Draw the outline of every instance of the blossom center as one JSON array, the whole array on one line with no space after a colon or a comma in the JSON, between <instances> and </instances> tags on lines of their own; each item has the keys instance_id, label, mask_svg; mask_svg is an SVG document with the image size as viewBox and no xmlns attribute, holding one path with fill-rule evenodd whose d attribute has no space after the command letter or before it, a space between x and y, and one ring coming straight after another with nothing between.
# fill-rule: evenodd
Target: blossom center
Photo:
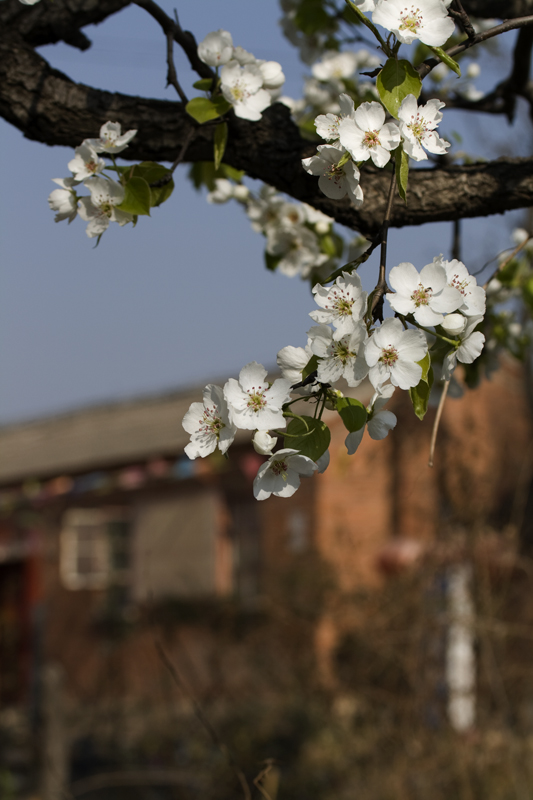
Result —
<instances>
[{"instance_id":1,"label":"blossom center","mask_svg":"<svg viewBox=\"0 0 533 800\"><path fill-rule=\"evenodd\" d=\"M254 386L252 389L247 391L249 398L247 403L247 407L251 409L255 413L259 412L259 411L267 406L267 402L264 396L263 392L256 390Z\"/></svg>"},{"instance_id":2,"label":"blossom center","mask_svg":"<svg viewBox=\"0 0 533 800\"><path fill-rule=\"evenodd\" d=\"M422 24L423 18L419 8L411 6L410 10L406 7L400 14L401 23L398 29L401 30L408 30L415 34Z\"/></svg>"},{"instance_id":3,"label":"blossom center","mask_svg":"<svg viewBox=\"0 0 533 800\"><path fill-rule=\"evenodd\" d=\"M340 178L343 173L343 168L338 166L338 164L332 164L326 168L324 175L329 179L338 182Z\"/></svg>"},{"instance_id":4,"label":"blossom center","mask_svg":"<svg viewBox=\"0 0 533 800\"><path fill-rule=\"evenodd\" d=\"M418 308L421 306L427 306L432 296L432 291L430 287L425 287L420 284L419 283L419 287L413 292L411 296L411 300L415 302L415 307Z\"/></svg>"},{"instance_id":5,"label":"blossom center","mask_svg":"<svg viewBox=\"0 0 533 800\"><path fill-rule=\"evenodd\" d=\"M271 468L272 472L277 476L281 476L284 481L286 481L288 476L287 474L288 470L288 466L286 462L282 460L272 461Z\"/></svg>"},{"instance_id":6,"label":"blossom center","mask_svg":"<svg viewBox=\"0 0 533 800\"><path fill-rule=\"evenodd\" d=\"M352 352L346 344L341 340L333 344L333 357L341 361L344 366L348 360L348 359L353 358L357 355Z\"/></svg>"},{"instance_id":7,"label":"blossom center","mask_svg":"<svg viewBox=\"0 0 533 800\"><path fill-rule=\"evenodd\" d=\"M101 213L106 216L110 218L111 218L113 211L113 205L107 201L108 202L104 201L100 204L99 208Z\"/></svg>"},{"instance_id":8,"label":"blossom center","mask_svg":"<svg viewBox=\"0 0 533 800\"><path fill-rule=\"evenodd\" d=\"M372 131L366 131L363 141L364 145L370 149L380 145L380 140L378 135L378 131L374 130Z\"/></svg>"},{"instance_id":9,"label":"blossom center","mask_svg":"<svg viewBox=\"0 0 533 800\"><path fill-rule=\"evenodd\" d=\"M412 122L408 123L407 127L408 127L414 137L420 142L427 131L428 127L425 121L421 119L418 113L416 117L412 116Z\"/></svg>"},{"instance_id":10,"label":"blossom center","mask_svg":"<svg viewBox=\"0 0 533 800\"><path fill-rule=\"evenodd\" d=\"M466 290L468 285L468 279L464 279L463 281L460 281L459 277L456 273L453 277L450 285L454 288L459 290L463 296L466 294Z\"/></svg>"},{"instance_id":11,"label":"blossom center","mask_svg":"<svg viewBox=\"0 0 533 800\"><path fill-rule=\"evenodd\" d=\"M96 162L94 161L90 161L85 164L86 169L90 172L94 172L96 171L98 166Z\"/></svg>"},{"instance_id":12,"label":"blossom center","mask_svg":"<svg viewBox=\"0 0 533 800\"><path fill-rule=\"evenodd\" d=\"M341 290L334 289L331 293L329 298L332 302L330 307L329 303L324 305L326 309L331 308L339 316L352 316L352 308L354 301L353 299L346 295L345 291L341 289Z\"/></svg>"},{"instance_id":13,"label":"blossom center","mask_svg":"<svg viewBox=\"0 0 533 800\"><path fill-rule=\"evenodd\" d=\"M220 417L216 413L216 408L205 408L200 424L200 431L206 434L215 434L219 439L220 432L225 426Z\"/></svg>"},{"instance_id":14,"label":"blossom center","mask_svg":"<svg viewBox=\"0 0 533 800\"><path fill-rule=\"evenodd\" d=\"M231 94L235 101L236 102L240 102L244 100L250 95L242 85L241 82L236 82L230 89Z\"/></svg>"},{"instance_id":15,"label":"blossom center","mask_svg":"<svg viewBox=\"0 0 533 800\"><path fill-rule=\"evenodd\" d=\"M393 346L390 346L382 349L382 354L379 360L382 363L386 366L389 367L393 366L397 361L399 357L398 352Z\"/></svg>"}]
</instances>

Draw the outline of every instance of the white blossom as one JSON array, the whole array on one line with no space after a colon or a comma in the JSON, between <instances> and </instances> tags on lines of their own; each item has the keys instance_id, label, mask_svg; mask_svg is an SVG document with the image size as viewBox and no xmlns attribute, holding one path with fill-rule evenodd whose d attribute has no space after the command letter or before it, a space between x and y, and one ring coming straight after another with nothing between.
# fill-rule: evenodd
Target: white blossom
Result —
<instances>
[{"instance_id":1,"label":"white blossom","mask_svg":"<svg viewBox=\"0 0 533 800\"><path fill-rule=\"evenodd\" d=\"M415 96L410 93L402 102L398 111L398 118L400 122L400 132L404 142L403 146L406 153L415 161L426 160L427 156L424 150L434 154L444 154L450 145L447 141L441 138L435 133L435 129L442 118L442 113L439 109L443 108L446 104L436 99L432 99L419 108Z\"/></svg>"},{"instance_id":2,"label":"white blossom","mask_svg":"<svg viewBox=\"0 0 533 800\"><path fill-rule=\"evenodd\" d=\"M234 197L234 186L232 182L225 178L217 178L215 181L215 188L207 194L207 202L214 204L224 204Z\"/></svg>"},{"instance_id":3,"label":"white blossom","mask_svg":"<svg viewBox=\"0 0 533 800\"><path fill-rule=\"evenodd\" d=\"M256 431L252 439L252 444L256 452L262 455L271 455L274 448L278 440L277 437L273 437L266 431Z\"/></svg>"},{"instance_id":4,"label":"white blossom","mask_svg":"<svg viewBox=\"0 0 533 800\"><path fill-rule=\"evenodd\" d=\"M408 262L404 262L390 270L389 283L396 293L387 293L386 297L393 309L398 313L404 315L412 314L419 324L425 326L434 326L442 323L444 318L443 314L456 311L463 304L463 297L459 289L449 286L447 276L444 267L435 262L425 266L419 274L414 265Z\"/></svg>"},{"instance_id":5,"label":"white blossom","mask_svg":"<svg viewBox=\"0 0 533 800\"><path fill-rule=\"evenodd\" d=\"M475 276L470 275L465 265L456 259L449 261L445 260L441 255L434 259L434 263L438 264L444 268L446 273L448 285L456 289L460 292L463 299L463 304L457 309L466 316L484 316L486 307L486 294L484 288L478 285Z\"/></svg>"},{"instance_id":6,"label":"white blossom","mask_svg":"<svg viewBox=\"0 0 533 800\"><path fill-rule=\"evenodd\" d=\"M322 57L320 61L313 65L311 72L315 78L321 81L328 81L332 79L343 79L350 78L354 73L358 65L358 59L356 53L349 51L342 52L334 51L327 51Z\"/></svg>"},{"instance_id":7,"label":"white blossom","mask_svg":"<svg viewBox=\"0 0 533 800\"><path fill-rule=\"evenodd\" d=\"M387 318L368 340L365 347L365 358L370 368L369 379L376 390L381 392L381 388L389 379L393 385L403 389L408 389L417 385L422 377L422 368L418 362L424 358L427 352L427 343L422 331L409 329L405 330L400 320L391 318Z\"/></svg>"},{"instance_id":8,"label":"white blossom","mask_svg":"<svg viewBox=\"0 0 533 800\"><path fill-rule=\"evenodd\" d=\"M457 348L451 351L445 356L443 364L443 376L445 380L449 380L455 368L458 360L462 363L469 364L478 358L482 351L485 340L484 333L474 330L483 318L483 315L475 316L469 317L466 325L464 331L457 336L461 343Z\"/></svg>"},{"instance_id":9,"label":"white blossom","mask_svg":"<svg viewBox=\"0 0 533 800\"><path fill-rule=\"evenodd\" d=\"M263 76L259 67L254 64L239 65L237 61L231 60L222 67L220 75L222 93L227 101L232 105L236 116L253 121L261 119L261 112L271 104L271 95L263 86Z\"/></svg>"},{"instance_id":10,"label":"white blossom","mask_svg":"<svg viewBox=\"0 0 533 800\"><path fill-rule=\"evenodd\" d=\"M296 492L300 484L300 475L311 476L317 469L317 464L307 457L302 455L297 450L286 448L278 451L270 457L268 461L260 467L253 484L254 497L258 500L265 500L273 494L280 497L290 497Z\"/></svg>"},{"instance_id":11,"label":"white blossom","mask_svg":"<svg viewBox=\"0 0 533 800\"><path fill-rule=\"evenodd\" d=\"M208 34L198 45L198 55L201 61L210 66L215 67L225 65L234 57L233 42L231 34L227 31L220 29L219 30Z\"/></svg>"},{"instance_id":12,"label":"white blossom","mask_svg":"<svg viewBox=\"0 0 533 800\"><path fill-rule=\"evenodd\" d=\"M325 115L320 115L315 118L315 127L318 135L327 141L334 142L338 141L339 137L339 124L342 118L354 118L355 111L354 102L350 96L342 92L338 99L340 110L340 115L329 113Z\"/></svg>"},{"instance_id":13,"label":"white blossom","mask_svg":"<svg viewBox=\"0 0 533 800\"><path fill-rule=\"evenodd\" d=\"M106 165L104 160L99 158L95 150L85 143L75 149L75 158L68 163L68 167L73 174L75 180L82 181L98 173L102 172Z\"/></svg>"},{"instance_id":14,"label":"white blossom","mask_svg":"<svg viewBox=\"0 0 533 800\"><path fill-rule=\"evenodd\" d=\"M373 22L394 33L400 42L410 44L417 39L429 46L441 46L453 35L455 28L455 24L448 14L446 6L441 0L395 0L379 0L373 13Z\"/></svg>"},{"instance_id":15,"label":"white blossom","mask_svg":"<svg viewBox=\"0 0 533 800\"><path fill-rule=\"evenodd\" d=\"M310 345L309 338L305 348L290 346L283 347L277 354L277 363L281 371L283 377L289 381L292 391L300 395L308 395L313 393L319 388L316 379L305 386L301 386L294 388L295 385L302 382L302 373L313 355Z\"/></svg>"},{"instance_id":16,"label":"white blossom","mask_svg":"<svg viewBox=\"0 0 533 800\"><path fill-rule=\"evenodd\" d=\"M313 287L314 300L321 309L310 312L311 319L320 324L332 324L335 329L334 338L339 339L353 331L361 321L366 310L367 298L367 293L363 291L361 281L357 273L343 272L329 288L318 284Z\"/></svg>"},{"instance_id":17,"label":"white blossom","mask_svg":"<svg viewBox=\"0 0 533 800\"><path fill-rule=\"evenodd\" d=\"M191 435L191 441L185 448L185 452L190 459L207 456L219 448L222 453L226 452L233 441L236 433L236 428L231 422L228 407L221 388L212 384L205 386L203 394L203 402L192 403L183 420L182 424L185 431Z\"/></svg>"},{"instance_id":18,"label":"white blossom","mask_svg":"<svg viewBox=\"0 0 533 800\"><path fill-rule=\"evenodd\" d=\"M80 197L79 213L81 218L88 222L86 232L90 239L101 235L108 227L110 222L116 222L122 226L132 221L133 215L116 208L124 199L125 190L123 186L116 182L99 176L95 176L86 180L84 184L90 191L90 197Z\"/></svg>"},{"instance_id":19,"label":"white blossom","mask_svg":"<svg viewBox=\"0 0 533 800\"><path fill-rule=\"evenodd\" d=\"M368 416L366 421L360 430L349 433L345 439L345 443L349 455L353 455L359 447L366 429L371 438L375 440L381 440L387 436L389 431L396 427L397 421L396 415L384 407L391 397L395 390L393 384L388 384L382 387L381 391L374 394L367 408Z\"/></svg>"},{"instance_id":20,"label":"white blossom","mask_svg":"<svg viewBox=\"0 0 533 800\"><path fill-rule=\"evenodd\" d=\"M329 232L334 221L333 219L317 209L304 203L301 206L304 216L305 221L309 224L314 226L316 233L320 235L323 235Z\"/></svg>"},{"instance_id":21,"label":"white blossom","mask_svg":"<svg viewBox=\"0 0 533 800\"><path fill-rule=\"evenodd\" d=\"M269 92L271 96L271 100L275 99L279 94L281 88L285 82L285 76L279 63L274 61L258 61L257 63L263 78L263 88Z\"/></svg>"},{"instance_id":22,"label":"white blossom","mask_svg":"<svg viewBox=\"0 0 533 800\"><path fill-rule=\"evenodd\" d=\"M459 313L453 313L446 316L440 326L451 336L456 336L462 333L466 327L467 321L466 317Z\"/></svg>"},{"instance_id":23,"label":"white blossom","mask_svg":"<svg viewBox=\"0 0 533 800\"><path fill-rule=\"evenodd\" d=\"M354 206L358 209L363 203L363 193L359 184L360 172L356 165L350 159L340 167L338 165L344 151L330 145L319 145L316 155L302 160L303 167L310 174L319 176L318 185L320 190L328 197L332 199L341 199L347 195Z\"/></svg>"},{"instance_id":24,"label":"white blossom","mask_svg":"<svg viewBox=\"0 0 533 800\"><path fill-rule=\"evenodd\" d=\"M318 240L315 234L303 225L293 225L289 227L269 227L267 231L267 252L272 255L281 257L275 269L288 277L294 277L299 275L303 278L307 277L313 269L319 267L328 260L328 256L320 251Z\"/></svg>"},{"instance_id":25,"label":"white blossom","mask_svg":"<svg viewBox=\"0 0 533 800\"><path fill-rule=\"evenodd\" d=\"M129 143L137 133L137 130L130 130L123 134L121 132L121 124L108 121L100 128L100 138L96 139L86 139L83 144L90 147L97 153L105 152L115 155L125 150Z\"/></svg>"},{"instance_id":26,"label":"white blossom","mask_svg":"<svg viewBox=\"0 0 533 800\"><path fill-rule=\"evenodd\" d=\"M248 64L258 64L256 57L251 53L247 51L241 46L237 46L233 48L233 53L231 57L232 60L236 60L241 66Z\"/></svg>"},{"instance_id":27,"label":"white blossom","mask_svg":"<svg viewBox=\"0 0 533 800\"><path fill-rule=\"evenodd\" d=\"M385 123L385 110L379 102L368 102L360 105L354 112L354 117L341 119L339 126L339 136L340 142L348 151L356 161L365 161L371 158L376 167L384 167L390 159L392 150L396 148L400 142L400 131L395 123Z\"/></svg>"},{"instance_id":28,"label":"white blossom","mask_svg":"<svg viewBox=\"0 0 533 800\"><path fill-rule=\"evenodd\" d=\"M48 197L48 202L51 209L56 212L55 223L68 218L69 224L77 216L78 210L76 193L72 188L79 183L73 178L69 177L64 179L58 178L52 180L62 188L53 190Z\"/></svg>"},{"instance_id":29,"label":"white blossom","mask_svg":"<svg viewBox=\"0 0 533 800\"><path fill-rule=\"evenodd\" d=\"M266 380L267 370L260 364L254 361L241 368L238 381L230 377L224 387L224 395L229 406L232 421L238 428L252 430L270 430L279 427L285 427L286 422L282 412L282 405L290 400L290 383L285 379L276 379L271 387Z\"/></svg>"},{"instance_id":30,"label":"white blossom","mask_svg":"<svg viewBox=\"0 0 533 800\"><path fill-rule=\"evenodd\" d=\"M367 375L369 369L364 356L364 348L368 335L364 324L357 324L352 332L338 339L334 338L332 329L324 324L313 326L308 332L311 350L319 359L317 371L317 377L320 382L334 384L343 376L350 387L357 387Z\"/></svg>"}]
</instances>

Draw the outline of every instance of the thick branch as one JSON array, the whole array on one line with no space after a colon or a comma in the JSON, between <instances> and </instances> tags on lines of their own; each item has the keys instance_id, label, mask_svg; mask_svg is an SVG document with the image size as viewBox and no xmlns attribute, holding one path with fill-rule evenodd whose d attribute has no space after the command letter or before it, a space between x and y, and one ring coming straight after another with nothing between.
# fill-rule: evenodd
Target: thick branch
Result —
<instances>
[{"instance_id":1,"label":"thick branch","mask_svg":"<svg viewBox=\"0 0 533 800\"><path fill-rule=\"evenodd\" d=\"M100 91L74 82L56 70L30 48L22 43L0 41L0 115L24 132L27 137L51 145L78 146L83 139L96 135L101 124L107 120L119 121L124 129L137 128L140 132L123 154L126 158L174 162L192 125L181 104ZM229 115L230 132L225 162L260 179L297 199L315 206L349 227L369 235L377 234L384 214L389 181L388 172L368 167L362 170L362 184L365 195L365 204L358 212L346 201L332 201L319 192L316 178L307 175L301 167L301 158L313 154L315 147L302 139L285 106L277 104L267 110L260 122L252 123ZM533 205L533 159L501 159L488 164L417 170L411 170L408 205L396 203L390 224L395 227L486 215ZM186 153L185 161L213 160L212 126L198 127Z\"/></svg>"}]
</instances>

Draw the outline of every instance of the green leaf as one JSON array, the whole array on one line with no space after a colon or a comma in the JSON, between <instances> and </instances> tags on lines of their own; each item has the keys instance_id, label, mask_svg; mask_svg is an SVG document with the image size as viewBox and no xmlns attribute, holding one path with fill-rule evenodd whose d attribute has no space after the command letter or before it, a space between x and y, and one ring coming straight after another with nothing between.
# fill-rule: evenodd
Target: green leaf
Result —
<instances>
[{"instance_id":1,"label":"green leaf","mask_svg":"<svg viewBox=\"0 0 533 800\"><path fill-rule=\"evenodd\" d=\"M420 381L417 386L409 389L409 393L415 414L422 421L427 411L429 398L434 377L429 351L424 358L418 362L422 368L422 376Z\"/></svg>"},{"instance_id":2,"label":"green leaf","mask_svg":"<svg viewBox=\"0 0 533 800\"><path fill-rule=\"evenodd\" d=\"M359 431L366 422L368 414L364 405L358 399L347 397L342 397L337 400L336 407L339 414L345 426L349 432Z\"/></svg>"},{"instance_id":3,"label":"green leaf","mask_svg":"<svg viewBox=\"0 0 533 800\"><path fill-rule=\"evenodd\" d=\"M272 254L265 250L264 254L265 264L268 270L275 271L281 259L281 256L276 256Z\"/></svg>"},{"instance_id":4,"label":"green leaf","mask_svg":"<svg viewBox=\"0 0 533 800\"><path fill-rule=\"evenodd\" d=\"M406 194L408 181L409 165L409 157L405 152L402 144L395 150L395 165L396 179L399 195L407 203Z\"/></svg>"},{"instance_id":5,"label":"green leaf","mask_svg":"<svg viewBox=\"0 0 533 800\"><path fill-rule=\"evenodd\" d=\"M219 117L231 109L231 105L223 96L218 96L213 100L203 97L197 97L188 102L185 108L186 112L194 119L201 124Z\"/></svg>"},{"instance_id":6,"label":"green leaf","mask_svg":"<svg viewBox=\"0 0 533 800\"><path fill-rule=\"evenodd\" d=\"M336 244L331 234L327 234L319 238L319 243L321 251L330 257L334 257L337 256L337 249Z\"/></svg>"},{"instance_id":7,"label":"green leaf","mask_svg":"<svg viewBox=\"0 0 533 800\"><path fill-rule=\"evenodd\" d=\"M385 107L393 117L398 118L398 110L403 100L411 93L418 99L422 88L422 81L414 68L408 61L389 58L379 74L376 81L380 99Z\"/></svg>"},{"instance_id":8,"label":"green leaf","mask_svg":"<svg viewBox=\"0 0 533 800\"><path fill-rule=\"evenodd\" d=\"M299 419L292 419L287 428L287 435L284 440L284 447L291 448L297 450L302 454L316 461L325 453L329 446L331 438L330 430L325 423L320 420L308 416L304 416Z\"/></svg>"},{"instance_id":9,"label":"green leaf","mask_svg":"<svg viewBox=\"0 0 533 800\"><path fill-rule=\"evenodd\" d=\"M228 136L228 127L226 123L222 122L216 126L214 137L214 162L215 170L218 170L221 164L225 152Z\"/></svg>"},{"instance_id":10,"label":"green leaf","mask_svg":"<svg viewBox=\"0 0 533 800\"><path fill-rule=\"evenodd\" d=\"M458 75L458 77L461 77L461 70L459 64L454 59L447 55L443 49L439 47L431 47L430 49L437 55L440 60L444 63Z\"/></svg>"},{"instance_id":11,"label":"green leaf","mask_svg":"<svg viewBox=\"0 0 533 800\"><path fill-rule=\"evenodd\" d=\"M133 171L133 176L144 178L148 184L152 184L171 174L169 169L156 162L152 162L146 161L134 166ZM156 207L160 205L170 197L174 189L174 182L172 178L169 182L160 187L156 187L150 186L151 192L151 206Z\"/></svg>"},{"instance_id":12,"label":"green leaf","mask_svg":"<svg viewBox=\"0 0 533 800\"><path fill-rule=\"evenodd\" d=\"M205 78L197 81L193 83L193 87L199 90L208 92L212 90L213 84L213 78Z\"/></svg>"},{"instance_id":13,"label":"green leaf","mask_svg":"<svg viewBox=\"0 0 533 800\"><path fill-rule=\"evenodd\" d=\"M319 362L317 355L313 355L305 366L302 371L302 380L305 380L309 375L317 370Z\"/></svg>"},{"instance_id":14,"label":"green leaf","mask_svg":"<svg viewBox=\"0 0 533 800\"><path fill-rule=\"evenodd\" d=\"M243 170L239 170L232 167L224 163L220 165L220 175L217 175L217 177L224 177L237 183L240 183L245 173Z\"/></svg>"},{"instance_id":15,"label":"green leaf","mask_svg":"<svg viewBox=\"0 0 533 800\"><path fill-rule=\"evenodd\" d=\"M137 215L150 215L151 199L151 191L147 181L143 178L134 176L125 184L125 196L123 201L117 208L126 212Z\"/></svg>"}]
</instances>

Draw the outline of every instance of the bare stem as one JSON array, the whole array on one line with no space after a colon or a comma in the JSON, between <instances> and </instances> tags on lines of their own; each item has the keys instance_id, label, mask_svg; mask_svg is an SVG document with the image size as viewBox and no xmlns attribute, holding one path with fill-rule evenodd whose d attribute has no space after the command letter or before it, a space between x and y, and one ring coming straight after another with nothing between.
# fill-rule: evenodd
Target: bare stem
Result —
<instances>
[{"instance_id":1,"label":"bare stem","mask_svg":"<svg viewBox=\"0 0 533 800\"><path fill-rule=\"evenodd\" d=\"M180 152L170 168L169 172L162 178L150 184L150 188L158 188L165 185L171 181L174 172L183 159L186 153L186 151L195 133L195 129L192 124L185 135Z\"/></svg>"},{"instance_id":2,"label":"bare stem","mask_svg":"<svg viewBox=\"0 0 533 800\"><path fill-rule=\"evenodd\" d=\"M444 406L450 383L450 380L446 380L444 384L437 411L433 427L430 445L430 452L428 464L429 467L433 467L434 463L434 458L437 436L443 410Z\"/></svg>"},{"instance_id":3,"label":"bare stem","mask_svg":"<svg viewBox=\"0 0 533 800\"><path fill-rule=\"evenodd\" d=\"M374 290L371 308L372 317L375 322L376 318L383 322L383 305L384 295L388 288L386 281L386 268L387 248L388 234L390 221L396 185L396 178L394 166L393 167L389 190L386 211L381 228L380 235L381 244L379 273L378 282Z\"/></svg>"},{"instance_id":4,"label":"bare stem","mask_svg":"<svg viewBox=\"0 0 533 800\"><path fill-rule=\"evenodd\" d=\"M172 30L166 31L167 47L167 64L168 68L167 75L167 86L170 85L174 86L180 98L185 105L188 101L188 99L179 83L173 57L173 50L174 38Z\"/></svg>"}]
</instances>

